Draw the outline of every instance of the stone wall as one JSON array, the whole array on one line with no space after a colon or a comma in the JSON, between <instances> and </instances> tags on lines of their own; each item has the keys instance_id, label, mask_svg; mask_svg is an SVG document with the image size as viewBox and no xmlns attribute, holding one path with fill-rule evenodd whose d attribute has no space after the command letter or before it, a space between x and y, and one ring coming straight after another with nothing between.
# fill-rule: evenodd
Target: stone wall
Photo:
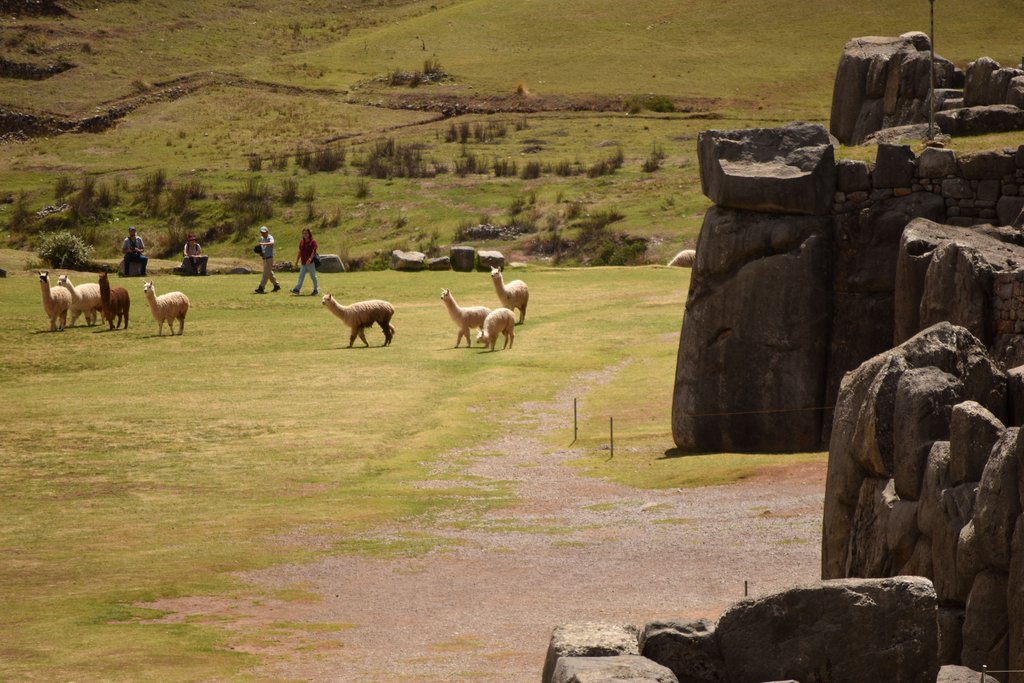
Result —
<instances>
[{"instance_id":1,"label":"stone wall","mask_svg":"<svg viewBox=\"0 0 1024 683\"><path fill-rule=\"evenodd\" d=\"M860 144L881 130L928 122L929 115L931 50L929 38L919 31L896 37L865 37L852 39L846 44L837 69L830 120L830 132L843 144ZM1005 67L986 56L971 62L963 72L941 56L934 55L934 122L940 131L952 136L1024 129L1024 70Z\"/></svg>"},{"instance_id":2,"label":"stone wall","mask_svg":"<svg viewBox=\"0 0 1024 683\"><path fill-rule=\"evenodd\" d=\"M938 656L941 664L962 664L979 671L983 665L994 671L1024 670L1024 517L1022 513L1024 438L1019 427L1009 425L1020 419L1018 402L1024 388L1022 367L1006 373L966 328L941 321L862 365L843 379L829 453L822 540L822 578L916 575L932 579L938 602ZM998 680L1022 683L1024 675L996 673Z\"/></svg>"},{"instance_id":3,"label":"stone wall","mask_svg":"<svg viewBox=\"0 0 1024 683\"><path fill-rule=\"evenodd\" d=\"M796 123L784 128L702 132L698 144L703 189L716 205L708 211L701 230L681 334L672 413L674 441L687 451L790 451L822 449L829 441L834 403L844 374L920 330L921 325L897 332L897 265L904 228L917 217L970 232L983 226L1012 224L1024 208L1024 147L965 154L930 146L917 157L908 145L879 144L874 163L835 159L823 127ZM996 301L1006 287L995 289L986 281L981 314L1000 337L981 335L989 347L1020 344L1016 323L1019 304L1011 300ZM1024 249L1008 239L1002 248L1020 251L1014 262L1024 264ZM1017 281L1010 268L1001 277Z\"/></svg>"}]
</instances>

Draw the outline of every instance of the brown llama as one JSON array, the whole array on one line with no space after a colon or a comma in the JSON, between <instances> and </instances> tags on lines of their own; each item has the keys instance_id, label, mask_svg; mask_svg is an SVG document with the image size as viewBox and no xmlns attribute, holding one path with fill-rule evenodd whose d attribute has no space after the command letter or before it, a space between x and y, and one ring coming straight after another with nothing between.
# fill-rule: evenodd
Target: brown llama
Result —
<instances>
[{"instance_id":1,"label":"brown llama","mask_svg":"<svg viewBox=\"0 0 1024 683\"><path fill-rule=\"evenodd\" d=\"M114 317L117 316L116 327L120 328L123 317L124 329L128 330L130 299L128 291L122 287L110 288L107 274L104 272L99 274L99 282L102 304L102 312L111 330L115 329Z\"/></svg>"}]
</instances>

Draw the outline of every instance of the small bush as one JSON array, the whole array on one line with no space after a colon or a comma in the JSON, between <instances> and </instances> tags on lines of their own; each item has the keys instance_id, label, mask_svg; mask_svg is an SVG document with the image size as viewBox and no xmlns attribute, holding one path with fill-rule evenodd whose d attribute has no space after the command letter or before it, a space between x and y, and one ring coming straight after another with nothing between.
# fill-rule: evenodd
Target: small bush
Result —
<instances>
[{"instance_id":1,"label":"small bush","mask_svg":"<svg viewBox=\"0 0 1024 683\"><path fill-rule=\"evenodd\" d=\"M263 165L263 160L261 156L254 154L248 155L248 167L249 171L254 172L261 172Z\"/></svg>"},{"instance_id":2,"label":"small bush","mask_svg":"<svg viewBox=\"0 0 1024 683\"><path fill-rule=\"evenodd\" d=\"M587 177L594 178L611 174L618 170L622 165L624 161L624 156L620 147L613 155L606 159L596 162L587 169Z\"/></svg>"},{"instance_id":3,"label":"small bush","mask_svg":"<svg viewBox=\"0 0 1024 683\"><path fill-rule=\"evenodd\" d=\"M93 250L81 237L67 230L47 234L42 238L37 252L43 262L53 268L72 270L82 270L88 266Z\"/></svg>"},{"instance_id":4,"label":"small bush","mask_svg":"<svg viewBox=\"0 0 1024 683\"><path fill-rule=\"evenodd\" d=\"M166 170L157 169L144 177L135 191L135 204L142 206L145 213L150 216L156 216L160 215L162 194L167 184Z\"/></svg>"},{"instance_id":5,"label":"small bush","mask_svg":"<svg viewBox=\"0 0 1024 683\"><path fill-rule=\"evenodd\" d=\"M296 164L311 173L322 172L334 172L343 166L346 156L345 147L337 146L328 146L320 148L313 152L303 150L301 154L296 154Z\"/></svg>"},{"instance_id":6,"label":"small bush","mask_svg":"<svg viewBox=\"0 0 1024 683\"><path fill-rule=\"evenodd\" d=\"M455 167L454 172L456 176L463 177L470 174L482 174L488 172L487 164L486 160L481 159L474 154L463 149L463 153L455 162Z\"/></svg>"},{"instance_id":7,"label":"small bush","mask_svg":"<svg viewBox=\"0 0 1024 683\"><path fill-rule=\"evenodd\" d=\"M55 182L54 197L57 202L63 202L66 196L74 190L74 183L70 176L66 174L61 174Z\"/></svg>"},{"instance_id":8,"label":"small bush","mask_svg":"<svg viewBox=\"0 0 1024 683\"><path fill-rule=\"evenodd\" d=\"M360 173L364 176L380 179L389 179L394 177L417 178L432 177L434 174L427 164L419 147L399 144L390 138L385 140L377 141L369 151Z\"/></svg>"},{"instance_id":9,"label":"small bush","mask_svg":"<svg viewBox=\"0 0 1024 683\"><path fill-rule=\"evenodd\" d=\"M368 180L361 178L357 180L355 187L354 194L357 199L364 199L370 196L370 186Z\"/></svg>"},{"instance_id":10,"label":"small bush","mask_svg":"<svg viewBox=\"0 0 1024 683\"><path fill-rule=\"evenodd\" d=\"M20 233L27 232L32 224L33 214L28 205L28 195L23 191L18 193L14 203L12 212L8 222L8 229L13 232Z\"/></svg>"},{"instance_id":11,"label":"small bush","mask_svg":"<svg viewBox=\"0 0 1024 683\"><path fill-rule=\"evenodd\" d=\"M666 155L662 148L658 145L654 144L651 151L645 160L642 165L642 170L649 173L652 172L657 171L666 157Z\"/></svg>"},{"instance_id":12,"label":"small bush","mask_svg":"<svg viewBox=\"0 0 1024 683\"><path fill-rule=\"evenodd\" d=\"M281 188L280 199L282 203L289 205L294 204L298 197L298 181L294 178L284 178L281 182Z\"/></svg>"},{"instance_id":13,"label":"small bush","mask_svg":"<svg viewBox=\"0 0 1024 683\"><path fill-rule=\"evenodd\" d=\"M643 96L632 96L625 99L623 103L623 109L632 114L636 114L643 110L647 110L658 113L669 113L675 111L675 107L671 100L667 97L662 95L647 95Z\"/></svg>"},{"instance_id":14,"label":"small bush","mask_svg":"<svg viewBox=\"0 0 1024 683\"><path fill-rule=\"evenodd\" d=\"M524 180L536 179L540 177L541 173L541 164L535 161L531 161L524 166L520 175L520 178Z\"/></svg>"},{"instance_id":15,"label":"small bush","mask_svg":"<svg viewBox=\"0 0 1024 683\"><path fill-rule=\"evenodd\" d=\"M578 162L575 163L563 160L563 161L556 162L553 168L553 172L557 175L563 177L570 177L578 174L581 170Z\"/></svg>"},{"instance_id":16,"label":"small bush","mask_svg":"<svg viewBox=\"0 0 1024 683\"><path fill-rule=\"evenodd\" d=\"M492 168L495 177L516 177L518 174L518 170L516 162L500 158L494 158L492 162Z\"/></svg>"},{"instance_id":17,"label":"small bush","mask_svg":"<svg viewBox=\"0 0 1024 683\"><path fill-rule=\"evenodd\" d=\"M269 191L264 182L258 178L250 178L240 190L229 197L227 202L228 208L236 214L236 227L243 229L273 216L273 208Z\"/></svg>"}]
</instances>

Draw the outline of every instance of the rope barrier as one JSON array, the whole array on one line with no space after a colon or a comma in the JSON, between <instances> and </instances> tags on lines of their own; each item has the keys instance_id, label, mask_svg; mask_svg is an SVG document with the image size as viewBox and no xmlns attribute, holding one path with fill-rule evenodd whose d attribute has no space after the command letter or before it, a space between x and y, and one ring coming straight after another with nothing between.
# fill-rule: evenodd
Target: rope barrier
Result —
<instances>
[{"instance_id":1,"label":"rope barrier","mask_svg":"<svg viewBox=\"0 0 1024 683\"><path fill-rule=\"evenodd\" d=\"M829 406L820 406L814 407L792 408L766 409L743 411L720 412L708 413L685 413L687 416L696 418L703 417L735 416L742 415L766 414L817 411L831 410L836 407L833 405Z\"/></svg>"}]
</instances>

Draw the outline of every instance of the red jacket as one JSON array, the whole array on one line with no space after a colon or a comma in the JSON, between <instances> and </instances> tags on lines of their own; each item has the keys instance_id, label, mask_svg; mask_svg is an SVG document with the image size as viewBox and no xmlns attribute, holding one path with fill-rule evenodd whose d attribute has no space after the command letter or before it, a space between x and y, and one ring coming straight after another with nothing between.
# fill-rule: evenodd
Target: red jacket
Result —
<instances>
[{"instance_id":1,"label":"red jacket","mask_svg":"<svg viewBox=\"0 0 1024 683\"><path fill-rule=\"evenodd\" d=\"M318 246L315 239L308 241L302 239L299 244L299 252L300 264L306 264L311 262L313 255L317 250Z\"/></svg>"}]
</instances>

